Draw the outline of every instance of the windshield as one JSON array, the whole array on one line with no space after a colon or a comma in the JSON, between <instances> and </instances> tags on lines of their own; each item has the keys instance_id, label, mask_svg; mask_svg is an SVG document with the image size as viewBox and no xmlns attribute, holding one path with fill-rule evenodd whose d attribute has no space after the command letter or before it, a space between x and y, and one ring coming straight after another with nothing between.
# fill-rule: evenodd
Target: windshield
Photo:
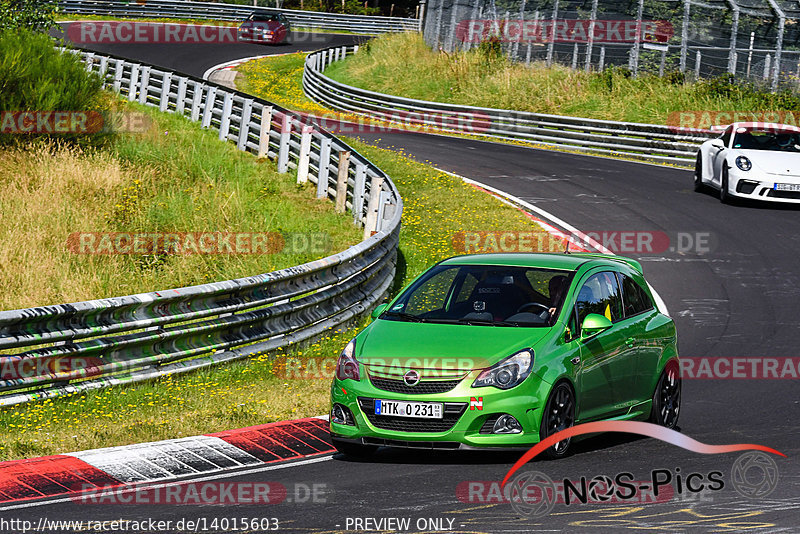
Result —
<instances>
[{"instance_id":1,"label":"windshield","mask_svg":"<svg viewBox=\"0 0 800 534\"><path fill-rule=\"evenodd\" d=\"M741 128L742 131L737 131L734 138L733 148L752 150L780 151L791 152L800 152L800 134L778 130L747 130Z\"/></svg>"},{"instance_id":2,"label":"windshield","mask_svg":"<svg viewBox=\"0 0 800 534\"><path fill-rule=\"evenodd\" d=\"M557 316L571 279L572 271L547 270L535 268L475 265L438 266L418 280L382 315L382 319L419 322L498 326L527 326L534 327L551 326Z\"/></svg>"},{"instance_id":3,"label":"windshield","mask_svg":"<svg viewBox=\"0 0 800 534\"><path fill-rule=\"evenodd\" d=\"M250 21L265 22L272 21L276 21L276 22L280 21L280 14L251 14L247 20Z\"/></svg>"}]
</instances>

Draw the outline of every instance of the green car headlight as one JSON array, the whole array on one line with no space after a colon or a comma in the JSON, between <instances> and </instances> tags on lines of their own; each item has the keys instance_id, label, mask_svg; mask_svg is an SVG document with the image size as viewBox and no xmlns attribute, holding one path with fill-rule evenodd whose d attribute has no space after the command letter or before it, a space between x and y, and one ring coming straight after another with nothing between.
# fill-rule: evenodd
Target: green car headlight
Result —
<instances>
[{"instance_id":1,"label":"green car headlight","mask_svg":"<svg viewBox=\"0 0 800 534\"><path fill-rule=\"evenodd\" d=\"M530 349L524 349L514 354L482 372L473 382L472 387L486 387L490 386L505 390L512 388L518 385L528 377L532 370L534 359L534 352Z\"/></svg>"}]
</instances>

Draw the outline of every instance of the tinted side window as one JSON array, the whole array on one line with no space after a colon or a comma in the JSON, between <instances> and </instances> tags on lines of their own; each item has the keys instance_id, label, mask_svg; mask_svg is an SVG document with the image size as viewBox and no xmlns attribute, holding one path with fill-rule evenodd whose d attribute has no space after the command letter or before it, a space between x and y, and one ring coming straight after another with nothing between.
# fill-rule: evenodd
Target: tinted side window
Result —
<instances>
[{"instance_id":1,"label":"tinted side window","mask_svg":"<svg viewBox=\"0 0 800 534\"><path fill-rule=\"evenodd\" d=\"M624 313L626 317L636 315L652 309L654 306L645 290L635 281L630 277L620 274L624 307Z\"/></svg>"},{"instance_id":2,"label":"tinted side window","mask_svg":"<svg viewBox=\"0 0 800 534\"><path fill-rule=\"evenodd\" d=\"M730 140L732 135L732 130L728 130L721 136L721 140L723 141L725 147L727 148L729 145Z\"/></svg>"},{"instance_id":3,"label":"tinted side window","mask_svg":"<svg viewBox=\"0 0 800 534\"><path fill-rule=\"evenodd\" d=\"M590 277L583 285L579 291L576 303L579 325L583 322L586 316L592 313L602 315L615 322L622 318L621 301L617 278L613 272L601 272Z\"/></svg>"}]
</instances>

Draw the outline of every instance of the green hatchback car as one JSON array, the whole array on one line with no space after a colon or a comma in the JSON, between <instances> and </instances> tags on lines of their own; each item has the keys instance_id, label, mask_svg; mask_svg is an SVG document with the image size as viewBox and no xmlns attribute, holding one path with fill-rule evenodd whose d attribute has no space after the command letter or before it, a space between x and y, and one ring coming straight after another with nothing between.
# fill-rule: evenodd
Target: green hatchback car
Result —
<instances>
[{"instance_id":1,"label":"green hatchback car","mask_svg":"<svg viewBox=\"0 0 800 534\"><path fill-rule=\"evenodd\" d=\"M597 254L533 254L479 254L449 258L428 269L391 301L374 309L373 322L348 343L339 356L331 391L330 433L334 447L346 455L365 456L382 446L433 449L527 448L556 432L576 424L602 419L647 420L671 428L676 426L680 410L681 390L675 324L655 301L638 262L622 257ZM554 459L566 455L571 443L566 439L551 447L546 454Z\"/></svg>"}]
</instances>

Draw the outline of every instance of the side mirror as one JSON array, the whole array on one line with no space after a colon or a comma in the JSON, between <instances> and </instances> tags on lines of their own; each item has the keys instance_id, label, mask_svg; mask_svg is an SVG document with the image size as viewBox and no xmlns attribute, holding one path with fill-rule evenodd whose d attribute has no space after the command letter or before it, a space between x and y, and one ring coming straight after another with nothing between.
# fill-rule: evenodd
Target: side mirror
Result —
<instances>
[{"instance_id":1,"label":"side mirror","mask_svg":"<svg viewBox=\"0 0 800 534\"><path fill-rule=\"evenodd\" d=\"M710 144L714 147L721 150L725 148L724 141L723 143L722 139L716 138L718 139L713 139Z\"/></svg>"},{"instance_id":2,"label":"side mirror","mask_svg":"<svg viewBox=\"0 0 800 534\"><path fill-rule=\"evenodd\" d=\"M587 338L593 336L601 332L606 330L612 326L612 322L605 316L597 314L590 314L585 317L581 327L581 338Z\"/></svg>"},{"instance_id":3,"label":"side mirror","mask_svg":"<svg viewBox=\"0 0 800 534\"><path fill-rule=\"evenodd\" d=\"M386 309L388 307L388 303L383 303L378 306L373 310L371 314L371 318L374 320L378 318Z\"/></svg>"}]
</instances>

